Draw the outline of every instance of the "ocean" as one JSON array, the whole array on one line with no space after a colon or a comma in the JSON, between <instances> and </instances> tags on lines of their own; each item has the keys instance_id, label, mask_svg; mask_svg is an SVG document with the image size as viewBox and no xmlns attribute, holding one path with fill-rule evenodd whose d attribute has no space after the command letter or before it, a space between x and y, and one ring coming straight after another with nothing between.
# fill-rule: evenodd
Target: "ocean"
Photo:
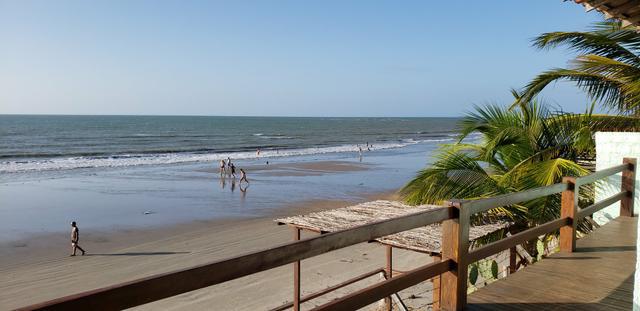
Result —
<instances>
[{"instance_id":1,"label":"ocean","mask_svg":"<svg viewBox=\"0 0 640 311\"><path fill-rule=\"evenodd\" d=\"M405 147L416 143L452 141L455 134L455 119L449 118L307 118L285 117L224 117L192 116L98 116L0 115L0 173L13 173L35 171L54 171L84 168L117 167L170 164L193 162L213 162L230 157L234 159L246 159L255 158L260 148L260 158L275 157L285 157L328 153L357 152L359 146L366 149L366 143L373 145L370 149L377 150Z\"/></svg>"},{"instance_id":2,"label":"ocean","mask_svg":"<svg viewBox=\"0 0 640 311\"><path fill-rule=\"evenodd\" d=\"M455 141L455 118L315 118L150 116L39 116L1 115L0 120L0 244L50 234L66 236L69 221L76 221L88 232L105 232L162 227L201 221L273 216L284 213L297 213L295 207L310 201L329 200L360 202L374 195L396 191L432 161L432 154L441 144ZM251 185L239 185L239 180L219 175L219 160L229 157L247 172Z\"/></svg>"}]
</instances>

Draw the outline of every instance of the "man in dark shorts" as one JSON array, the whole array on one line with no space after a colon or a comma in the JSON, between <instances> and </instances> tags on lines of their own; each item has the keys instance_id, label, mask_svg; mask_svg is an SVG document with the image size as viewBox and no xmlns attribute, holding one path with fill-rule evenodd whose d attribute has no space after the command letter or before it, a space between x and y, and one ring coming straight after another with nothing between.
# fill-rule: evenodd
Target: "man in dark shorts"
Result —
<instances>
[{"instance_id":1,"label":"man in dark shorts","mask_svg":"<svg viewBox=\"0 0 640 311\"><path fill-rule=\"evenodd\" d=\"M77 226L75 221L74 220L71 224L72 229L71 234L72 250L72 254L69 256L76 256L76 250L79 249L82 253L82 255L85 255L85 250L81 248L78 244L79 240L79 230Z\"/></svg>"}]
</instances>

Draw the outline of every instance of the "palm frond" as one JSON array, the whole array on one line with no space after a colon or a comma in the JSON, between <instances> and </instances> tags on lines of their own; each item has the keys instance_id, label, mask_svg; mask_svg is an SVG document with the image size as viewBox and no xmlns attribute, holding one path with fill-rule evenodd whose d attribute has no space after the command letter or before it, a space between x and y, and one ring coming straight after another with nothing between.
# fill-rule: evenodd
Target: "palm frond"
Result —
<instances>
[{"instance_id":1,"label":"palm frond","mask_svg":"<svg viewBox=\"0 0 640 311\"><path fill-rule=\"evenodd\" d=\"M539 36L534 39L532 45L540 49L551 49L563 45L567 46L572 50L581 54L597 54L608 58L615 59L636 65L640 65L640 57L638 57L640 34L632 27L622 27L621 23L617 22L603 22L601 23L596 23L593 30L589 32L555 32L545 33Z\"/></svg>"}]
</instances>

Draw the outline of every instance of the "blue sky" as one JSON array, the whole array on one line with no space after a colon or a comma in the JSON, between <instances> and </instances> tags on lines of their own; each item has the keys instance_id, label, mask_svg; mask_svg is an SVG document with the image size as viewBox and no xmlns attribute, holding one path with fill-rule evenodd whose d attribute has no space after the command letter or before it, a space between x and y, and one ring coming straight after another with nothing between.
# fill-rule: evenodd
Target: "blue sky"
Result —
<instances>
[{"instance_id":1,"label":"blue sky","mask_svg":"<svg viewBox=\"0 0 640 311\"><path fill-rule=\"evenodd\" d=\"M0 113L79 114L206 115L351 116L459 116L472 109L473 104L511 103L510 87L520 88L541 70L566 65L572 54L565 50L539 51L530 46L530 39L543 32L562 30L585 30L591 22L602 19L597 12L586 13L579 4L557 0L432 1L54 1L0 1ZM542 94L545 99L567 111L584 111L588 100L571 84L560 83Z\"/></svg>"}]
</instances>

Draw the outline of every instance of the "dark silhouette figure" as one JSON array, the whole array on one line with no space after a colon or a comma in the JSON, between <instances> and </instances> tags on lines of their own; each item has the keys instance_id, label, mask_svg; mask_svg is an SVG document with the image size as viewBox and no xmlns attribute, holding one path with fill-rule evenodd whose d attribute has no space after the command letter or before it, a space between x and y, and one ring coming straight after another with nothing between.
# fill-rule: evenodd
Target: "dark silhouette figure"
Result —
<instances>
[{"instance_id":1,"label":"dark silhouette figure","mask_svg":"<svg viewBox=\"0 0 640 311\"><path fill-rule=\"evenodd\" d=\"M230 166L231 172L231 174L235 180L236 177L236 173L235 175L236 171L235 166L236 165L232 164Z\"/></svg>"},{"instance_id":2,"label":"dark silhouette figure","mask_svg":"<svg viewBox=\"0 0 640 311\"><path fill-rule=\"evenodd\" d=\"M78 245L79 239L79 230L77 226L75 221L74 220L71 224L72 229L71 233L72 253L70 256L76 256L76 250L79 249L82 253L83 257L85 254L85 250Z\"/></svg>"},{"instance_id":3,"label":"dark silhouette figure","mask_svg":"<svg viewBox=\"0 0 640 311\"><path fill-rule=\"evenodd\" d=\"M240 169L241 175L240 183L241 185L244 180L247 184L249 184L249 182L246 175L246 173L242 168Z\"/></svg>"}]
</instances>

